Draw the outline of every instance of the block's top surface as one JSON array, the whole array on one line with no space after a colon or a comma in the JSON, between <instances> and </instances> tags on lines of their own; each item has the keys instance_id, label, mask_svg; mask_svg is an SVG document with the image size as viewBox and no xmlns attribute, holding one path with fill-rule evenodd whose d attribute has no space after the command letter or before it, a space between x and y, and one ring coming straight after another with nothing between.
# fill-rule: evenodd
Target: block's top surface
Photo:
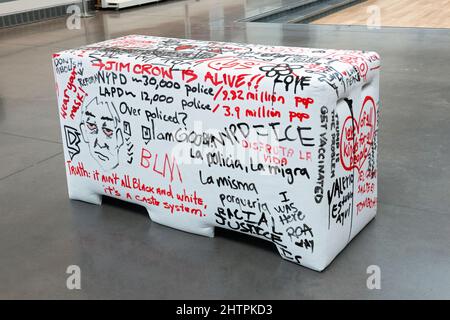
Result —
<instances>
[{"instance_id":1,"label":"block's top surface","mask_svg":"<svg viewBox=\"0 0 450 320\"><path fill-rule=\"evenodd\" d=\"M138 35L131 35L93 44L76 49L67 50L55 55L73 55L79 57L88 57L93 61L92 65L102 69L114 71L128 71L122 69L130 67L116 62L133 60L140 64L145 63L169 67L175 69L200 69L204 67L220 72L243 72L252 73L256 70L265 73L266 77L275 79L289 73L299 76L304 75L317 79L331 87L339 97L343 95L354 85L367 82L380 67L380 59L378 53L365 51L322 49L246 44L223 42L168 38Z\"/></svg>"}]
</instances>

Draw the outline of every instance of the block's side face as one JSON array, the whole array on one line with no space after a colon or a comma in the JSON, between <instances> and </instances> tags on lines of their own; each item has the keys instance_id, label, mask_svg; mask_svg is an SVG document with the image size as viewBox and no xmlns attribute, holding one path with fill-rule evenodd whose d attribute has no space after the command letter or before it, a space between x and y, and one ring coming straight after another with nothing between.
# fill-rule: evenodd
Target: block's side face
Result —
<instances>
[{"instance_id":1,"label":"block's side face","mask_svg":"<svg viewBox=\"0 0 450 320\"><path fill-rule=\"evenodd\" d=\"M343 225L336 218L330 219L328 194L337 176L349 176L343 169L331 177L334 162L336 171L341 170L338 154L341 147L332 137L334 130L341 130L347 114L335 105L348 93L356 91L364 81L356 79L358 73L342 52L331 50L274 47L137 36L129 36L63 53L54 59L58 98L58 112L60 117L70 198L99 203L101 194L146 206L152 220L171 227L212 237L215 227L226 228L274 242L283 258L320 271L331 261L330 255L341 248L340 242L334 247L329 247L334 236L341 237L349 225L347 216Z\"/></svg>"},{"instance_id":2,"label":"block's side face","mask_svg":"<svg viewBox=\"0 0 450 320\"><path fill-rule=\"evenodd\" d=\"M328 222L328 239L327 258L330 262L348 243L357 234L375 217L377 208L377 160L378 128L380 109L379 84L379 56L375 53L365 53L356 66L367 71L364 77L360 74L347 92L339 98L331 115L332 123L330 128L331 138L330 144L332 156L329 175L330 183L327 190Z\"/></svg>"},{"instance_id":3,"label":"block's side face","mask_svg":"<svg viewBox=\"0 0 450 320\"><path fill-rule=\"evenodd\" d=\"M56 93L58 109L57 113L60 120L61 131L67 179L68 192L71 199L83 200L91 203L100 204L102 191L98 185L89 182L87 179L92 177L92 173L87 170L85 166L89 163L90 159L82 152L83 138L81 132L79 115L83 106L88 98L88 94L85 89L86 85L80 81L85 73L86 64L80 55L74 50L53 54L52 63L54 72Z\"/></svg>"}]
</instances>

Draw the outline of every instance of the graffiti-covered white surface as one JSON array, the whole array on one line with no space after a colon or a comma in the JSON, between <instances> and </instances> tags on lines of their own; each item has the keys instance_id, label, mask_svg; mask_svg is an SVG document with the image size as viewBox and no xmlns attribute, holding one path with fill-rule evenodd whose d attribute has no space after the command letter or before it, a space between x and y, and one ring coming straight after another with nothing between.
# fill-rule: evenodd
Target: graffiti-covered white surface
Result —
<instances>
[{"instance_id":1,"label":"graffiti-covered white surface","mask_svg":"<svg viewBox=\"0 0 450 320\"><path fill-rule=\"evenodd\" d=\"M102 194L146 206L152 220L167 226L202 235L213 236L215 227L222 227L265 239L274 243L283 258L316 270L323 270L344 247L376 215L377 199L377 133L379 114L379 56L372 52L348 51L238 44L140 36L128 36L54 54L53 60L69 193L70 198L100 204Z\"/></svg>"}]
</instances>

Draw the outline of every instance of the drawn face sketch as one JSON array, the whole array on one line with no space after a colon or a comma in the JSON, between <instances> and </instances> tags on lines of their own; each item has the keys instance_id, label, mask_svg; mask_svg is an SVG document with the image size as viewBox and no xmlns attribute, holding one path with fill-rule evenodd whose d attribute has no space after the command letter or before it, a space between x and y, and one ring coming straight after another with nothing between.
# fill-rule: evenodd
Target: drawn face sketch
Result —
<instances>
[{"instance_id":1,"label":"drawn face sketch","mask_svg":"<svg viewBox=\"0 0 450 320\"><path fill-rule=\"evenodd\" d=\"M116 110L111 102L99 102L96 97L83 107L81 118L80 129L83 139L89 146L90 154L104 170L109 170L118 166L119 162L119 151L124 142L120 125L120 119Z\"/></svg>"}]
</instances>

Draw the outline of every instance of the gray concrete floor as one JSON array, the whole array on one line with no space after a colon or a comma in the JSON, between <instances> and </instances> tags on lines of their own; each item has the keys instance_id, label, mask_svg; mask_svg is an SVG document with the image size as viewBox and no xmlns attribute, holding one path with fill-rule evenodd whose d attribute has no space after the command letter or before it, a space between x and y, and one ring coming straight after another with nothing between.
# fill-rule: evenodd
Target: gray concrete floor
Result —
<instances>
[{"instance_id":1,"label":"gray concrete floor","mask_svg":"<svg viewBox=\"0 0 450 320\"><path fill-rule=\"evenodd\" d=\"M393 29L369 30L361 27L240 23L234 21L267 10L289 1L200 0L179 2L172 1L119 12L98 12L95 18L84 19L81 30L67 30L65 18L0 31L0 298L181 298L204 299L241 298L259 299L350 298L362 299L395 298L450 298L450 62L450 30L410 29ZM282 260L271 243L220 230L214 239L188 234L152 223L143 209L111 200L100 206L68 200L50 56L53 52L126 34L141 34L279 45L376 50L382 57L381 97L383 103L379 151L379 205L377 218L362 231L322 274ZM66 290L66 267L73 264L80 265L82 273L82 291ZM366 286L368 265L377 265L381 268L382 290L368 290Z\"/></svg>"}]
</instances>

